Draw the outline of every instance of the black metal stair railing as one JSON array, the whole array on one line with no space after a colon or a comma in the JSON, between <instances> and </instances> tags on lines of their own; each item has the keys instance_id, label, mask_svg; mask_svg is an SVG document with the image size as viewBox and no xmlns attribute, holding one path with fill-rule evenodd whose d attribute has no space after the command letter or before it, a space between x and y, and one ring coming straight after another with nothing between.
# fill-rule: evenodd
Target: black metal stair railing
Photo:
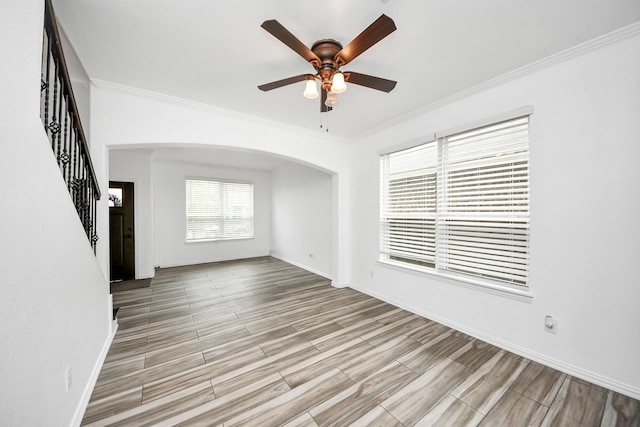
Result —
<instances>
[{"instance_id":1,"label":"black metal stair railing","mask_svg":"<svg viewBox=\"0 0 640 427\"><path fill-rule=\"evenodd\" d=\"M50 0L45 0L45 7L41 91L41 118L63 177L67 185L70 195L94 252L98 238L96 226L97 202L101 196L91 159L86 138L81 123L76 102L73 93L70 78L61 46L59 33Z\"/></svg>"}]
</instances>

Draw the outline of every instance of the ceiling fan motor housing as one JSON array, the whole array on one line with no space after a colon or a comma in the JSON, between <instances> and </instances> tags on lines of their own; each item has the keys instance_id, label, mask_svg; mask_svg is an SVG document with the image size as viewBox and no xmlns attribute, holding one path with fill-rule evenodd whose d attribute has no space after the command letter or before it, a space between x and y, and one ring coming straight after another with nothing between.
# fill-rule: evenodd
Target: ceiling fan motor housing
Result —
<instances>
[{"instance_id":1,"label":"ceiling fan motor housing","mask_svg":"<svg viewBox=\"0 0 640 427\"><path fill-rule=\"evenodd\" d=\"M322 39L314 43L311 48L312 52L321 60L321 67L315 67L322 80L322 89L329 91L331 87L333 75L338 69L335 64L335 60L336 54L342 50L343 46L338 41L331 39Z\"/></svg>"}]
</instances>

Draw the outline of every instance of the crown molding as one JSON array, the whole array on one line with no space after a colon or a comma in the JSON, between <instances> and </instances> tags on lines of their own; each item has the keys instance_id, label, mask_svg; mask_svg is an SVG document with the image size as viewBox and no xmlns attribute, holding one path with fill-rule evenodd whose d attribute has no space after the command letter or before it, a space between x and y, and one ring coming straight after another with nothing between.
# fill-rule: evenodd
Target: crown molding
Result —
<instances>
[{"instance_id":1,"label":"crown molding","mask_svg":"<svg viewBox=\"0 0 640 427\"><path fill-rule=\"evenodd\" d=\"M352 142L392 127L406 121L436 110L471 96L526 76L579 56L584 55L623 40L637 36L640 32L640 21L634 23L552 55L503 74L419 108L408 113L394 118L370 129L363 133L347 137L337 137L333 135L321 134L311 130L219 107L174 96L98 79L90 79L91 85L99 89L125 94L218 115L223 115L234 119L251 121L272 128L277 128L316 137L328 138L338 141Z\"/></svg>"},{"instance_id":2,"label":"crown molding","mask_svg":"<svg viewBox=\"0 0 640 427\"><path fill-rule=\"evenodd\" d=\"M344 141L344 138L329 134L313 131L308 129L287 124L232 110L225 109L220 107L162 93L147 90L99 79L91 78L89 84L98 89L133 96L153 101L160 102L197 111L218 115L222 115L232 119L250 121L266 127L275 128L298 134L302 134L312 137L335 140L337 142Z\"/></svg>"},{"instance_id":3,"label":"crown molding","mask_svg":"<svg viewBox=\"0 0 640 427\"><path fill-rule=\"evenodd\" d=\"M397 125L403 122L436 110L471 96L507 83L569 60L573 58L587 54L620 41L638 36L640 32L640 21L634 23L557 53L503 74L441 99L383 123L369 130L365 133L355 136L351 140L357 140Z\"/></svg>"},{"instance_id":4,"label":"crown molding","mask_svg":"<svg viewBox=\"0 0 640 427\"><path fill-rule=\"evenodd\" d=\"M134 87L99 79L91 78L92 85L98 89L105 90L122 94L134 96L151 100L188 108L196 110L219 114L223 114L240 117L244 114L233 111L187 99Z\"/></svg>"}]
</instances>

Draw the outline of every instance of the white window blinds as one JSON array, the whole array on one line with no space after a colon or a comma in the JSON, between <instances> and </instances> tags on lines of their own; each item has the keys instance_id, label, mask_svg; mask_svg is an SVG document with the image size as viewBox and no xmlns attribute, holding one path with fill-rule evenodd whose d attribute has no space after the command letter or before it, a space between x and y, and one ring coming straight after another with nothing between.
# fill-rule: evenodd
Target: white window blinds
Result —
<instances>
[{"instance_id":1,"label":"white window blinds","mask_svg":"<svg viewBox=\"0 0 640 427\"><path fill-rule=\"evenodd\" d=\"M526 285L528 266L529 205L528 148L528 116L445 137L442 141L442 164L439 213L437 229L438 237L438 269L469 274L519 285Z\"/></svg>"},{"instance_id":2,"label":"white window blinds","mask_svg":"<svg viewBox=\"0 0 640 427\"><path fill-rule=\"evenodd\" d=\"M526 287L528 268L529 209L528 164L528 115L483 127L444 136L433 142L381 156L381 185L380 252L383 259L425 267L440 272L465 275Z\"/></svg>"},{"instance_id":3,"label":"white window blinds","mask_svg":"<svg viewBox=\"0 0 640 427\"><path fill-rule=\"evenodd\" d=\"M435 263L436 182L437 164L437 146L435 142L389 154L381 158L381 244L381 252L392 259L433 267Z\"/></svg>"},{"instance_id":4,"label":"white window blinds","mask_svg":"<svg viewBox=\"0 0 640 427\"><path fill-rule=\"evenodd\" d=\"M200 180L186 179L186 210L187 226L186 241L247 238L253 237L254 232L253 221L253 184L207 180Z\"/></svg>"}]
</instances>

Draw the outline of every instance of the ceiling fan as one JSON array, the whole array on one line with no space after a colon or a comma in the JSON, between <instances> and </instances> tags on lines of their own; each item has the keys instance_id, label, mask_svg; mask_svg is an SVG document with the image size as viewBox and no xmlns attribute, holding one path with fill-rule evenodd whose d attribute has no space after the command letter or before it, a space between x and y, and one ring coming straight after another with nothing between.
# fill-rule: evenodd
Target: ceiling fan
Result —
<instances>
[{"instance_id":1,"label":"ceiling fan","mask_svg":"<svg viewBox=\"0 0 640 427\"><path fill-rule=\"evenodd\" d=\"M260 90L267 91L306 80L304 96L311 99L318 98L316 80L321 81L321 99L320 112L329 112L338 102L336 94L346 91L346 82L382 91L387 93L394 89L396 82L378 77L349 71L340 71L341 67L349 63L358 56L394 31L396 27L392 19L383 14L345 47L337 41L332 39L323 39L317 41L309 48L305 45L276 20L270 20L264 21L261 27L278 39L310 63L316 69L316 74L302 74L258 86Z\"/></svg>"}]
</instances>

